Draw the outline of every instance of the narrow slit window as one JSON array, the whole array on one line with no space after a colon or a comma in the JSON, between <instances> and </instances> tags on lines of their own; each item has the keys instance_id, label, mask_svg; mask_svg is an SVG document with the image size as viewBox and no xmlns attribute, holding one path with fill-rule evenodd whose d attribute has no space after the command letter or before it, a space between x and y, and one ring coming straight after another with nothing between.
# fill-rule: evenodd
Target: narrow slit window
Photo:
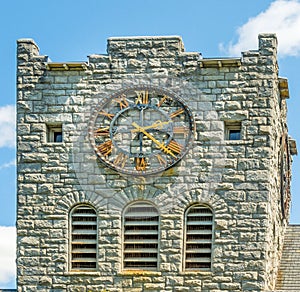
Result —
<instances>
[{"instance_id":1,"label":"narrow slit window","mask_svg":"<svg viewBox=\"0 0 300 292\"><path fill-rule=\"evenodd\" d=\"M158 265L158 249L159 227L159 215L157 209L149 203L145 202L139 202L131 205L124 211L124 236L123 263L124 269L156 270Z\"/></svg>"},{"instance_id":2,"label":"narrow slit window","mask_svg":"<svg viewBox=\"0 0 300 292\"><path fill-rule=\"evenodd\" d=\"M60 124L58 125L47 125L47 131L48 129L47 136L47 142L55 143L59 143L63 142L63 136L62 125Z\"/></svg>"},{"instance_id":3,"label":"narrow slit window","mask_svg":"<svg viewBox=\"0 0 300 292\"><path fill-rule=\"evenodd\" d=\"M71 270L86 270L88 271L97 269L97 217L96 213L94 209L85 205L76 207L71 213Z\"/></svg>"},{"instance_id":4,"label":"narrow slit window","mask_svg":"<svg viewBox=\"0 0 300 292\"><path fill-rule=\"evenodd\" d=\"M185 270L202 270L207 271L211 269L212 242L213 228L213 215L211 209L206 206L198 204L192 206L186 211L185 222L185 264Z\"/></svg>"},{"instance_id":5,"label":"narrow slit window","mask_svg":"<svg viewBox=\"0 0 300 292\"><path fill-rule=\"evenodd\" d=\"M242 139L241 130L241 123L239 122L225 122L225 139L228 140L232 140L232 141L236 140L240 140Z\"/></svg>"}]
</instances>

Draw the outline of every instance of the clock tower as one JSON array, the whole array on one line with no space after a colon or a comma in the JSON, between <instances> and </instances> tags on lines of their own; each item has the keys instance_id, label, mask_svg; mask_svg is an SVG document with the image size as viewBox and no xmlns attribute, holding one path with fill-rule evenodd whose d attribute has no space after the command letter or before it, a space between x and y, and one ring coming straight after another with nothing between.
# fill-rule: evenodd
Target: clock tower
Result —
<instances>
[{"instance_id":1,"label":"clock tower","mask_svg":"<svg viewBox=\"0 0 300 292\"><path fill-rule=\"evenodd\" d=\"M204 58L197 52L185 52L182 40L179 36L109 38L107 54L93 54L84 62L50 62L47 56L40 55L38 47L32 39L18 39L17 107L18 209L17 220L18 240L18 291L122 291L126 292L159 291L267 291L275 289L285 232L288 223L291 197L290 188L292 155L297 153L295 142L288 136L286 100L289 96L287 79L278 76L276 35L270 34L259 34L259 49L242 52L242 57L230 58Z\"/></svg>"}]
</instances>

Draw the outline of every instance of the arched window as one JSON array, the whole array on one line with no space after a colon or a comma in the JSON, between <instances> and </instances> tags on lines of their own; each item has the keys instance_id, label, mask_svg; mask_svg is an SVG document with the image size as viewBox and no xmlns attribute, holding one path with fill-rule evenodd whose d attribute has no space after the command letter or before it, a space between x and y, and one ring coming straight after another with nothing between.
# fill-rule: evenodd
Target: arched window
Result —
<instances>
[{"instance_id":1,"label":"arched window","mask_svg":"<svg viewBox=\"0 0 300 292\"><path fill-rule=\"evenodd\" d=\"M204 205L197 204L188 208L186 212L185 219L185 256L184 254L185 261L184 268L187 270L211 270L212 239L213 231L213 214L211 209Z\"/></svg>"},{"instance_id":2,"label":"arched window","mask_svg":"<svg viewBox=\"0 0 300 292\"><path fill-rule=\"evenodd\" d=\"M74 208L71 212L71 243L70 247L71 251L71 261L70 259L71 270L95 270L97 267L97 216L95 210L89 206L85 205L79 205Z\"/></svg>"},{"instance_id":3,"label":"arched window","mask_svg":"<svg viewBox=\"0 0 300 292\"><path fill-rule=\"evenodd\" d=\"M124 269L133 269L156 270L158 265L158 250L159 228L159 214L156 208L152 204L145 202L137 202L128 206L125 211L123 221L124 225L123 258L123 265Z\"/></svg>"}]
</instances>

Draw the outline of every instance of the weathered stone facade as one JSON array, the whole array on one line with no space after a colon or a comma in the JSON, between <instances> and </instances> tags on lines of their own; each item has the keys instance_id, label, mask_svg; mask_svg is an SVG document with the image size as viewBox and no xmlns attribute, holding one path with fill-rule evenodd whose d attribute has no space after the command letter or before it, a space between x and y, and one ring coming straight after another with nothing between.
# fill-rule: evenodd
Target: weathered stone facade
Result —
<instances>
[{"instance_id":1,"label":"weathered stone facade","mask_svg":"<svg viewBox=\"0 0 300 292\"><path fill-rule=\"evenodd\" d=\"M276 36L269 34L260 34L258 50L243 52L242 58L226 59L203 59L199 53L185 52L180 37L157 37L109 38L107 55L90 55L87 63L51 63L46 56L40 56L38 47L31 39L18 40L17 110L18 200L17 228L18 232L18 291L227 291L271 291L275 286L284 234L289 215L289 177L291 140L287 141L286 100L288 93L286 80L278 77L276 50L277 44ZM138 178L121 175L97 162L94 150L89 146L88 127L92 110L100 102L122 88L141 84L166 88L179 94L194 114L196 129L193 144L186 156L172 168L152 178ZM152 202L160 215L158 266L157 270L129 270L123 268L123 212L127 205L136 201ZM211 256L211 269L207 271L184 269L185 211L196 202L210 207L213 213L213 236ZM73 208L79 204L85 204L94 208L97 215L97 268L93 271L75 271L70 268L70 245L71 237L70 215ZM63 142L55 143L47 140L49 127L62 126ZM226 131L232 124L241 126L241 140L227 140Z\"/></svg>"}]
</instances>

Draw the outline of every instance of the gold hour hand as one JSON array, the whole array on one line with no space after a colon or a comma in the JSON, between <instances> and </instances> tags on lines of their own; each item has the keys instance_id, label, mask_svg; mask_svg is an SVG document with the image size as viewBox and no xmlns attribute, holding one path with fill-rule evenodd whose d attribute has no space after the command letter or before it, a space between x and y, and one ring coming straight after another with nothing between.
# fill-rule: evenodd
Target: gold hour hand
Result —
<instances>
[{"instance_id":1,"label":"gold hour hand","mask_svg":"<svg viewBox=\"0 0 300 292\"><path fill-rule=\"evenodd\" d=\"M150 139L156 144L158 145L160 149L164 151L166 153L176 158L176 155L167 147L162 143L160 142L156 139L149 133L145 130L145 128L140 126L134 122L133 121L132 126L133 126L140 132L142 133Z\"/></svg>"},{"instance_id":2,"label":"gold hour hand","mask_svg":"<svg viewBox=\"0 0 300 292\"><path fill-rule=\"evenodd\" d=\"M151 125L143 127L144 130L150 129L154 129L156 128L160 129L165 125L170 123L172 121L169 121L163 122L159 120L155 122ZM138 129L134 129L130 131L133 133L136 132L140 132L139 131Z\"/></svg>"}]
</instances>

